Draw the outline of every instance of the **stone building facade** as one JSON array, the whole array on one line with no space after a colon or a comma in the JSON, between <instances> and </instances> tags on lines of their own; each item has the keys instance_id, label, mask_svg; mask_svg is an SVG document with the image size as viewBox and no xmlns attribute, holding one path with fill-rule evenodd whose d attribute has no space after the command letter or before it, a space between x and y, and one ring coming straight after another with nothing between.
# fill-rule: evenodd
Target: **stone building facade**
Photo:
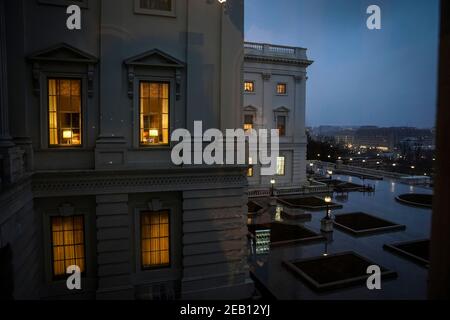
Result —
<instances>
[{"instance_id":1,"label":"stone building facade","mask_svg":"<svg viewBox=\"0 0 450 320\"><path fill-rule=\"evenodd\" d=\"M151 0L0 0L1 25L0 148L1 169L0 218L0 248L11 248L12 257L1 262L14 280L13 296L17 299L80 298L84 299L247 298L254 292L246 264L246 233L247 189L246 166L174 166L170 160L171 144L168 137L177 127L192 130L194 121L202 120L204 129L240 127L240 117L243 52L243 0L229 0L223 5L217 1ZM66 286L64 271L68 265L78 265L82 274L82 291L69 291ZM66 8L72 4L80 5L82 18L81 30L68 30Z\"/></svg>"},{"instance_id":2,"label":"stone building facade","mask_svg":"<svg viewBox=\"0 0 450 320\"><path fill-rule=\"evenodd\" d=\"M305 123L306 99L307 67L313 63L307 58L306 49L302 48L290 47L259 43L244 43L245 52L244 73L244 101L241 121L245 130L250 128L279 129L280 139L280 155L277 161L277 176L261 176L261 167L255 164L248 172L249 183L250 189L267 188L273 179L277 189L288 188L300 188L306 184L306 147L307 143Z\"/></svg>"}]
</instances>

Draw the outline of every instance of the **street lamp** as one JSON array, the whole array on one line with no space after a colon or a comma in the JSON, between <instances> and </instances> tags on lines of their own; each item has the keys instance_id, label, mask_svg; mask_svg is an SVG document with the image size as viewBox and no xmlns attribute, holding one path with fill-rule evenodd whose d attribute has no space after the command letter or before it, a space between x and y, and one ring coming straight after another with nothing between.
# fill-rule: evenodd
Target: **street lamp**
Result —
<instances>
[{"instance_id":1,"label":"street lamp","mask_svg":"<svg viewBox=\"0 0 450 320\"><path fill-rule=\"evenodd\" d=\"M270 180L271 188L271 197L274 197L274 186L276 182L274 179L272 179Z\"/></svg>"},{"instance_id":2,"label":"street lamp","mask_svg":"<svg viewBox=\"0 0 450 320\"><path fill-rule=\"evenodd\" d=\"M330 181L332 179L333 171L332 170L328 170L327 173L329 175Z\"/></svg>"},{"instance_id":3,"label":"street lamp","mask_svg":"<svg viewBox=\"0 0 450 320\"><path fill-rule=\"evenodd\" d=\"M326 196L324 199L324 200L326 204L326 215L321 221L321 231L325 233L329 233L333 232L333 222L331 216L331 212L329 207L332 200L331 196Z\"/></svg>"},{"instance_id":4,"label":"street lamp","mask_svg":"<svg viewBox=\"0 0 450 320\"><path fill-rule=\"evenodd\" d=\"M326 215L325 219L330 220L331 218L330 213L329 206L332 200L333 199L329 196L326 196L324 200L326 203Z\"/></svg>"}]
</instances>

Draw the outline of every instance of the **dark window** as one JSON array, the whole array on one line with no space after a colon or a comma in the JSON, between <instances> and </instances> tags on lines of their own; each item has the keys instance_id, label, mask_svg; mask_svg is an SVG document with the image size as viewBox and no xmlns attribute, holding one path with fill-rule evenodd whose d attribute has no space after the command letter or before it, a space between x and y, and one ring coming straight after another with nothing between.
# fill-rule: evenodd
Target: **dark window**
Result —
<instances>
[{"instance_id":1,"label":"dark window","mask_svg":"<svg viewBox=\"0 0 450 320\"><path fill-rule=\"evenodd\" d=\"M140 7L141 9L154 10L167 11L171 11L172 9L172 0L140 0Z\"/></svg>"},{"instance_id":2,"label":"dark window","mask_svg":"<svg viewBox=\"0 0 450 320\"><path fill-rule=\"evenodd\" d=\"M277 116L277 128L279 131L279 136L285 136L286 134L286 116Z\"/></svg>"}]
</instances>

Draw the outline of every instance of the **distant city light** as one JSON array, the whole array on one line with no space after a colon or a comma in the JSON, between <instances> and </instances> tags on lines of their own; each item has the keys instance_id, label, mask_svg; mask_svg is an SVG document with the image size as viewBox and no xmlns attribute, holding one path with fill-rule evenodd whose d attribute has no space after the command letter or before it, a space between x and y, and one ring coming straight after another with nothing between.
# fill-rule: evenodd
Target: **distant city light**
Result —
<instances>
[{"instance_id":1,"label":"distant city light","mask_svg":"<svg viewBox=\"0 0 450 320\"><path fill-rule=\"evenodd\" d=\"M396 166L395 162L394 164L392 164L393 167L397 167Z\"/></svg>"},{"instance_id":2,"label":"distant city light","mask_svg":"<svg viewBox=\"0 0 450 320\"><path fill-rule=\"evenodd\" d=\"M411 169L415 169L415 166L411 166Z\"/></svg>"}]
</instances>

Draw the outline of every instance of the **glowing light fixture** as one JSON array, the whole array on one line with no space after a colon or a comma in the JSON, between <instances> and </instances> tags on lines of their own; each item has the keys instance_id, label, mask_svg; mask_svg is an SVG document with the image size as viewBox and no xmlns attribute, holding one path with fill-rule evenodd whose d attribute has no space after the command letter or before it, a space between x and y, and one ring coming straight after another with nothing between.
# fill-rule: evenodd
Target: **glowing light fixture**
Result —
<instances>
[{"instance_id":1,"label":"glowing light fixture","mask_svg":"<svg viewBox=\"0 0 450 320\"><path fill-rule=\"evenodd\" d=\"M73 134L72 130L64 130L63 133L63 139L72 139L73 135Z\"/></svg>"},{"instance_id":2,"label":"glowing light fixture","mask_svg":"<svg viewBox=\"0 0 450 320\"><path fill-rule=\"evenodd\" d=\"M324 199L325 202L327 203L331 203L332 200L330 196L326 196Z\"/></svg>"},{"instance_id":3,"label":"glowing light fixture","mask_svg":"<svg viewBox=\"0 0 450 320\"><path fill-rule=\"evenodd\" d=\"M149 136L152 137L158 137L159 135L159 131L156 129L150 129L149 132Z\"/></svg>"}]
</instances>

